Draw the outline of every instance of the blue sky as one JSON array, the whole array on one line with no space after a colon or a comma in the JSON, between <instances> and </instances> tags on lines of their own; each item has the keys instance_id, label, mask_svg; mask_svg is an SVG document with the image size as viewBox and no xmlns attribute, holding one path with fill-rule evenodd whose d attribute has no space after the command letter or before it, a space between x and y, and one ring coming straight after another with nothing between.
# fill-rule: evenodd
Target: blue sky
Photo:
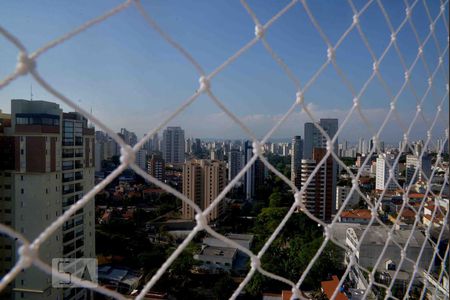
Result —
<instances>
[{"instance_id":1,"label":"blue sky","mask_svg":"<svg viewBox=\"0 0 450 300\"><path fill-rule=\"evenodd\" d=\"M198 74L191 64L147 25L134 6L126 10L42 55L38 62L38 70L46 80L60 91L96 115L115 130L124 127L137 132L139 136L159 123L198 88ZM143 5L160 26L190 53L208 74L254 37L254 24L239 1L146 1ZM212 91L261 138L294 102L296 89L261 44L257 44L212 80ZM39 1L3 1L0 13L0 24L19 38L31 52L120 3L120 1ZM304 85L326 59L326 45L310 21L302 6L298 3L269 29L266 36L269 43ZM185 128L187 136L239 138L245 134L235 125L205 96L201 96L194 104L171 123ZM330 65L305 94L305 100L317 117L337 117L342 121L352 104L352 96ZM372 72L372 60L358 33L354 29L336 52L337 63L358 91ZM308 1L309 7L333 45L351 24L353 13L347 1L321 1ZM380 56L390 40L390 32L376 0L360 18L361 25L376 56ZM361 99L361 105L375 129L379 126L389 107L390 98L380 83L375 79ZM33 83L34 98L58 102L28 76L23 76L0 91L0 110L9 111L11 98L30 98L30 85ZM393 46L379 69L391 89L396 92L403 82L404 72ZM398 36L398 43L407 65L411 64L417 54L417 43L410 26L406 24ZM429 122L445 92L445 71L438 71L435 82L435 92L425 99L424 113ZM0 79L14 70L18 51L3 38L0 38ZM288 1L248 1L263 24L286 5ZM303 133L303 123L310 120L298 109L273 137L287 137ZM399 115L405 125L410 121L418 103L409 88L398 98ZM422 41L429 33L429 22L422 1L418 1L412 19ZM354 141L360 136L370 136L370 132L356 115L341 133L342 138ZM395 29L406 15L404 1L382 1ZM412 74L412 81L417 94L422 96L427 86L427 77L423 64L419 61ZM395 142L402 138L401 125L391 120L382 135L387 142ZM437 48L431 38L424 50L427 63L432 71L438 65ZM436 27L436 38L441 51L447 46L447 33L443 20L438 20ZM442 135L448 119L448 97L444 106L444 117L439 121L434 134ZM413 138L424 137L429 123L419 120L413 131ZM434 19L439 11L440 1L426 1ZM353 1L359 11L366 1ZM448 65L448 55L445 55L444 70Z\"/></svg>"}]
</instances>

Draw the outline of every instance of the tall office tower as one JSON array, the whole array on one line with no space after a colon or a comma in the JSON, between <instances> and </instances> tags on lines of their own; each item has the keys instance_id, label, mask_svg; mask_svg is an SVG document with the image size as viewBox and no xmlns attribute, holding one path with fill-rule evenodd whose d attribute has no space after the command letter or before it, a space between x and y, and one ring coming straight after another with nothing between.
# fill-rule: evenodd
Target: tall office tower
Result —
<instances>
[{"instance_id":1,"label":"tall office tower","mask_svg":"<svg viewBox=\"0 0 450 300\"><path fill-rule=\"evenodd\" d=\"M112 156L117 155L118 147L117 143L110 137L105 133L101 131L96 131L95 134L95 160L94 158L95 164L95 171L98 172L102 170L102 162L105 160L111 159Z\"/></svg>"},{"instance_id":2,"label":"tall office tower","mask_svg":"<svg viewBox=\"0 0 450 300\"><path fill-rule=\"evenodd\" d=\"M120 134L125 142L126 143L130 145L132 147L137 144L137 137L135 133L127 130L126 128L121 128Z\"/></svg>"},{"instance_id":3,"label":"tall office tower","mask_svg":"<svg viewBox=\"0 0 450 300\"><path fill-rule=\"evenodd\" d=\"M229 181L233 180L240 171L242 168L242 162L241 151L238 149L231 149L229 153L228 154L228 179Z\"/></svg>"},{"instance_id":4,"label":"tall office tower","mask_svg":"<svg viewBox=\"0 0 450 300\"><path fill-rule=\"evenodd\" d=\"M223 150L221 148L211 149L210 152L210 159L213 160L220 160L220 161L224 160Z\"/></svg>"},{"instance_id":5,"label":"tall office tower","mask_svg":"<svg viewBox=\"0 0 450 300\"><path fill-rule=\"evenodd\" d=\"M420 140L413 143L413 155L418 156L422 153L424 144L423 141L424 140Z\"/></svg>"},{"instance_id":6,"label":"tall office tower","mask_svg":"<svg viewBox=\"0 0 450 300\"><path fill-rule=\"evenodd\" d=\"M171 164L179 164L184 163L185 157L185 152L184 154L185 147L184 130L181 129L181 127L168 127L164 130L163 135L162 150L164 162Z\"/></svg>"},{"instance_id":7,"label":"tall office tower","mask_svg":"<svg viewBox=\"0 0 450 300\"><path fill-rule=\"evenodd\" d=\"M245 173L244 180L244 190L246 198L246 200L252 200L254 196L254 176L253 167L252 167ZM253 155L253 149L252 144L250 141L246 141L244 144L243 152L242 167L245 167L246 165L251 159Z\"/></svg>"},{"instance_id":8,"label":"tall office tower","mask_svg":"<svg viewBox=\"0 0 450 300\"><path fill-rule=\"evenodd\" d=\"M164 182L165 178L165 163L161 156L159 155L152 155L150 159L148 161L148 167L147 172L152 176L162 182Z\"/></svg>"},{"instance_id":9,"label":"tall office tower","mask_svg":"<svg viewBox=\"0 0 450 300\"><path fill-rule=\"evenodd\" d=\"M363 144L364 140L363 138L359 138L358 143L358 145L357 152L361 154L366 154L363 151Z\"/></svg>"},{"instance_id":10,"label":"tall office tower","mask_svg":"<svg viewBox=\"0 0 450 300\"><path fill-rule=\"evenodd\" d=\"M197 138L196 137L195 142L193 146L193 151L197 153L201 152L202 149L201 140Z\"/></svg>"},{"instance_id":11,"label":"tall office tower","mask_svg":"<svg viewBox=\"0 0 450 300\"><path fill-rule=\"evenodd\" d=\"M142 149L147 150L147 153L149 153L153 151L153 139L150 137L147 142L145 142ZM144 134L143 138L146 138L147 136L147 134Z\"/></svg>"},{"instance_id":12,"label":"tall office tower","mask_svg":"<svg viewBox=\"0 0 450 300\"><path fill-rule=\"evenodd\" d=\"M96 131L95 134L95 170L96 172L100 172L102 168L102 161L106 159L107 141L107 136L104 132L100 131Z\"/></svg>"},{"instance_id":13,"label":"tall office tower","mask_svg":"<svg viewBox=\"0 0 450 300\"><path fill-rule=\"evenodd\" d=\"M205 160L193 160L186 162L183 166L183 182L182 187L184 195L193 201L203 210L209 206L225 187L227 183L226 176L226 167L225 162ZM221 201L211 212L207 217L208 221L217 220L223 213L223 201ZM184 219L195 219L195 210L183 201L182 208L182 215Z\"/></svg>"},{"instance_id":14,"label":"tall office tower","mask_svg":"<svg viewBox=\"0 0 450 300\"><path fill-rule=\"evenodd\" d=\"M395 161L395 156L388 154L383 154L379 155L376 161L376 190L381 190L379 191L385 190L392 191L397 189L397 186L394 180L398 180L398 164L392 169L393 177L386 188L385 186L389 177L390 166L392 167Z\"/></svg>"},{"instance_id":15,"label":"tall office tower","mask_svg":"<svg viewBox=\"0 0 450 300\"><path fill-rule=\"evenodd\" d=\"M281 155L285 157L290 155L290 145L287 143L286 143L282 144L282 146Z\"/></svg>"},{"instance_id":16,"label":"tall office tower","mask_svg":"<svg viewBox=\"0 0 450 300\"><path fill-rule=\"evenodd\" d=\"M367 148L367 144L366 140L363 140L362 143L361 154L368 154L369 152L369 150Z\"/></svg>"},{"instance_id":17,"label":"tall office tower","mask_svg":"<svg viewBox=\"0 0 450 300\"><path fill-rule=\"evenodd\" d=\"M159 138L158 133L155 133L151 139L149 140L152 140L152 148L149 150L154 151L158 151L162 150L160 148L160 142Z\"/></svg>"},{"instance_id":18,"label":"tall office tower","mask_svg":"<svg viewBox=\"0 0 450 300\"><path fill-rule=\"evenodd\" d=\"M303 157L303 142L301 138L301 136L294 136L293 141L292 139L291 158L291 180L295 185L299 189L301 185L301 176L300 178L301 170L301 161Z\"/></svg>"},{"instance_id":19,"label":"tall office tower","mask_svg":"<svg viewBox=\"0 0 450 300\"><path fill-rule=\"evenodd\" d=\"M379 140L377 144L374 143L374 139L372 137L369 142L369 147L368 152L372 151L372 148L376 147L373 149L373 153L383 153L384 151L384 142L380 141Z\"/></svg>"},{"instance_id":20,"label":"tall office tower","mask_svg":"<svg viewBox=\"0 0 450 300\"><path fill-rule=\"evenodd\" d=\"M273 154L278 154L278 144L276 143L272 143L270 147L270 152Z\"/></svg>"},{"instance_id":21,"label":"tall office tower","mask_svg":"<svg viewBox=\"0 0 450 300\"><path fill-rule=\"evenodd\" d=\"M449 152L449 140L444 138L440 138L436 140L436 146L434 150L437 154L438 153L442 150L441 154L448 154Z\"/></svg>"},{"instance_id":22,"label":"tall office tower","mask_svg":"<svg viewBox=\"0 0 450 300\"><path fill-rule=\"evenodd\" d=\"M250 201L254 199L255 193L258 187L262 186L268 174L268 171L264 164L260 159L256 159L256 160L253 164L245 174L244 179L244 189L246 200ZM244 167L251 159L253 155L253 149L251 141L245 141L242 158L242 167Z\"/></svg>"},{"instance_id":23,"label":"tall office tower","mask_svg":"<svg viewBox=\"0 0 450 300\"><path fill-rule=\"evenodd\" d=\"M399 143L399 152L401 153L408 152L410 150L409 143L404 141L405 140L401 140Z\"/></svg>"},{"instance_id":24,"label":"tall office tower","mask_svg":"<svg viewBox=\"0 0 450 300\"><path fill-rule=\"evenodd\" d=\"M332 157L328 157L324 164L322 164L313 177L311 181L307 186L303 195L302 200L308 210L318 218L327 222L331 220L332 214L336 206L335 198L332 197L336 194L336 185L333 184L333 174L335 173L333 161ZM312 159L303 159L301 163L301 186L305 186L309 177L312 175L317 165L327 153L326 149L320 148L314 148L313 150Z\"/></svg>"},{"instance_id":25,"label":"tall office tower","mask_svg":"<svg viewBox=\"0 0 450 300\"><path fill-rule=\"evenodd\" d=\"M423 154L422 158L417 155L406 155L406 168L405 172L406 178L406 183L411 184L409 183L414 183L418 181L425 181L429 179L431 175L431 156L427 154ZM418 170L416 175L414 176L417 168Z\"/></svg>"},{"instance_id":26,"label":"tall office tower","mask_svg":"<svg viewBox=\"0 0 450 300\"><path fill-rule=\"evenodd\" d=\"M138 167L139 165L139 168L145 171L147 170L147 154L148 154L147 150L143 149L141 149L137 151L135 157L135 162Z\"/></svg>"},{"instance_id":27,"label":"tall office tower","mask_svg":"<svg viewBox=\"0 0 450 300\"><path fill-rule=\"evenodd\" d=\"M185 153L186 153L190 154L192 151L192 140L193 139L189 138L186 140L185 147Z\"/></svg>"},{"instance_id":28,"label":"tall office tower","mask_svg":"<svg viewBox=\"0 0 450 300\"><path fill-rule=\"evenodd\" d=\"M106 154L106 159L110 159L113 155L114 156L120 155L120 146L115 140L110 137L108 137L107 147Z\"/></svg>"},{"instance_id":29,"label":"tall office tower","mask_svg":"<svg viewBox=\"0 0 450 300\"><path fill-rule=\"evenodd\" d=\"M94 128L87 128L87 120L76 113L63 114L58 104L43 101L11 100L11 122L0 127L0 181L3 187L0 191L1 222L14 228L29 240L33 240L72 204L90 190L94 184ZM50 264L52 258L95 258L94 203L91 201L74 215L40 246L40 256L43 261ZM88 297L91 293L84 289L52 289L50 276L32 267L18 274L7 292L12 299L78 299ZM0 273L5 274L19 258L16 253L18 245L8 238L0 237L0 257L4 258L0 263Z\"/></svg>"},{"instance_id":30,"label":"tall office tower","mask_svg":"<svg viewBox=\"0 0 450 300\"><path fill-rule=\"evenodd\" d=\"M95 148L94 128L87 128L87 119L78 113L74 112L63 113L62 148L62 174L61 178L62 186L62 212L68 210L73 203L80 199L94 187L95 177L95 162L94 158ZM62 229L63 258L95 258L95 205L94 201L90 201L83 208L79 210L65 222ZM91 296L92 292L85 289L64 289L64 299L79 299Z\"/></svg>"}]
</instances>

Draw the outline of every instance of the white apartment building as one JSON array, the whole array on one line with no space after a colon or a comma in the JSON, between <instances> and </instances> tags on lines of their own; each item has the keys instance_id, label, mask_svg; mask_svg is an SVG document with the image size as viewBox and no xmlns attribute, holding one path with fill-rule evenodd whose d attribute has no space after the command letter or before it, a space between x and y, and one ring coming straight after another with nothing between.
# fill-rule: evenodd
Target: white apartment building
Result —
<instances>
[{"instance_id":1,"label":"white apartment building","mask_svg":"<svg viewBox=\"0 0 450 300\"><path fill-rule=\"evenodd\" d=\"M376 163L376 190L382 191L386 189L390 192L398 188L394 180L398 180L398 164L391 170L389 166L393 167L395 160L395 156L393 155L383 153L378 156ZM390 169L393 173L393 176L387 185Z\"/></svg>"}]
</instances>

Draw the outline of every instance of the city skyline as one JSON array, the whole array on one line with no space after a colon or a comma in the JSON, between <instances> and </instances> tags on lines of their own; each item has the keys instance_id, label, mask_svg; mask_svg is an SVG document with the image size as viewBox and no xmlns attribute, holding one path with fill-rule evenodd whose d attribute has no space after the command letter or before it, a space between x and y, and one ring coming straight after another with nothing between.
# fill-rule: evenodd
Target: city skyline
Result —
<instances>
[{"instance_id":1,"label":"city skyline","mask_svg":"<svg viewBox=\"0 0 450 300\"><path fill-rule=\"evenodd\" d=\"M137 11L130 9L108 20L103 25L95 26L61 47L53 49L39 59L38 68L51 84L78 104L117 131L122 127L131 128L140 136L157 126L198 88L198 76L192 67L179 53L168 47L162 39L137 16ZM208 73L252 38L254 29L252 21L239 3L212 3L175 4L170 2L157 4L145 2L144 6L160 25L194 56ZM295 100L296 88L261 45L252 48L211 81L211 88L221 101L261 138L283 115ZM79 3L70 5L52 4L52 17L41 18L46 12L43 4L7 2L0 16L6 28L14 28L13 34L19 35L30 52L116 4L104 1L95 2L88 11ZM326 59L327 47L309 20L304 10L297 6L272 25L266 36L271 45L304 85ZM171 125L183 127L194 136L209 137L242 138L246 136L241 129L203 94L180 115L176 117ZM337 118L342 122L353 104L353 97L332 66L328 66L305 94L305 102L316 118ZM380 72L393 95L389 95L385 86L375 78L360 99L362 110L374 129L378 128L389 110L389 103L404 81L404 69L396 52L392 46L380 66ZM373 60L357 32L353 30L336 52L337 63L358 92L372 72ZM328 4L325 9L313 1L309 7L333 44L351 23L353 13L350 5ZM374 3L360 16L364 32L376 57L389 45L391 34L384 18ZM8 103L11 98L29 99L32 85L34 98L60 103L27 75L18 79L0 91L0 109L9 113ZM422 110L429 122L423 122L420 118L411 132L413 138L425 135L425 130L443 96L434 92L444 90L449 71L441 69L433 82L434 90L426 98ZM418 46L411 28L406 25L397 38L405 63L409 66L417 56ZM431 40L423 50L428 66L433 71L438 65L436 54L443 51L447 36L444 25L438 22L435 27L439 50ZM312 121L298 108L274 134L274 138L287 138L304 133L295 125ZM416 109L417 99L410 88L406 88L397 100L397 112L405 128ZM373 134L355 113L342 133L342 138L355 141L359 136L370 138ZM420 59L411 73L411 82L420 100L428 85L428 75ZM0 77L5 77L14 67L17 50L6 42L0 60ZM280 10L288 1L264 4L248 3L264 22ZM429 21L419 6L412 15L420 41L426 37ZM394 142L402 138L403 132L396 121L389 121L381 135L385 141ZM394 2L388 4L392 26L396 28L404 15L404 4ZM432 134L442 136L448 118L441 117ZM432 17L440 11L439 2L430 2L429 9ZM27 16L29 22L20 22L16 15L17 10ZM362 3L355 1L355 10L362 10ZM448 55L443 55L443 65L448 64ZM443 110L448 110L448 101L444 101ZM164 19L160 15L171 16Z\"/></svg>"},{"instance_id":2,"label":"city skyline","mask_svg":"<svg viewBox=\"0 0 450 300\"><path fill-rule=\"evenodd\" d=\"M109 0L60 2L26 0L5 2L0 11L0 279L0 298L18 300L141 299L397 299L448 298L449 214L449 1L388 0L170 1Z\"/></svg>"}]
</instances>

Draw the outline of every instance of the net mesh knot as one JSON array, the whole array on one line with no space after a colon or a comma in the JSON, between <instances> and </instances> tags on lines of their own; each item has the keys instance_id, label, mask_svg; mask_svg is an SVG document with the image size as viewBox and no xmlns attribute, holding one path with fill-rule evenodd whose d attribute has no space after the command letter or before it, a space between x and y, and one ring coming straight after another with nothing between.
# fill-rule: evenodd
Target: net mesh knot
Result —
<instances>
[{"instance_id":1,"label":"net mesh knot","mask_svg":"<svg viewBox=\"0 0 450 300\"><path fill-rule=\"evenodd\" d=\"M25 53L24 52L20 52L18 56L18 62L16 68L16 72L20 75L24 75L36 68L36 62L32 59Z\"/></svg>"},{"instance_id":2,"label":"net mesh knot","mask_svg":"<svg viewBox=\"0 0 450 300\"><path fill-rule=\"evenodd\" d=\"M135 153L129 144L121 147L121 155L120 160L122 164L129 165L134 163L136 158Z\"/></svg>"},{"instance_id":3,"label":"net mesh knot","mask_svg":"<svg viewBox=\"0 0 450 300\"><path fill-rule=\"evenodd\" d=\"M23 245L18 249L18 253L20 257L22 260L22 264L23 268L28 268L34 263L32 262L38 258L38 255L37 250L32 247L28 245Z\"/></svg>"}]
</instances>

